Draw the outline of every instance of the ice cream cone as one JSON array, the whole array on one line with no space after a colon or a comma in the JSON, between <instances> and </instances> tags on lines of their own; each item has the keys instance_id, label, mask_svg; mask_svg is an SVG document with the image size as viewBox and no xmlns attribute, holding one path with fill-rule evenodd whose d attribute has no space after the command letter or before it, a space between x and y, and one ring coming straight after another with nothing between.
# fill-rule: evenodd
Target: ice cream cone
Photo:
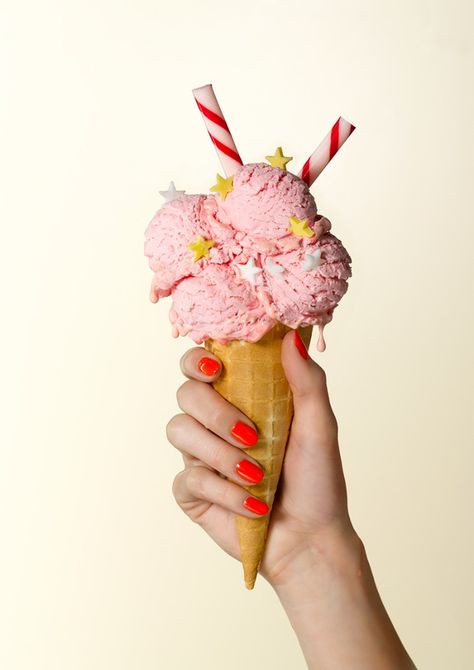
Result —
<instances>
[{"instance_id":1,"label":"ice cream cone","mask_svg":"<svg viewBox=\"0 0 474 670\"><path fill-rule=\"evenodd\" d=\"M234 340L225 345L213 340L207 340L205 346L223 362L223 371L220 377L214 384L214 388L225 398L239 409L255 423L259 434L259 442L247 451L262 465L265 475L259 484L246 487L250 494L265 501L271 509L277 488L293 413L292 395L281 364L281 339L290 329L282 324L278 324L255 344L242 340ZM248 589L253 589L264 551L270 517L270 513L254 520L240 515L235 518L240 544L245 584ZM309 345L312 327L300 329L302 339Z\"/></svg>"}]
</instances>

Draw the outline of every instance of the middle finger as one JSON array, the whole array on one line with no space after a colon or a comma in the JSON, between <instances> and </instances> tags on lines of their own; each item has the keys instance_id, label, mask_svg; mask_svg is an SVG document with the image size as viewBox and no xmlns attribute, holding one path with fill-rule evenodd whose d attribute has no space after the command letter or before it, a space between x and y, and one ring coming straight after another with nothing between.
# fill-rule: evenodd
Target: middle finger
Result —
<instances>
[{"instance_id":1,"label":"middle finger","mask_svg":"<svg viewBox=\"0 0 474 670\"><path fill-rule=\"evenodd\" d=\"M178 404L182 411L190 415L207 428L231 444L241 448L253 447L258 442L258 434L254 425L247 417L218 393L210 385L194 380L189 380L178 389L177 396Z\"/></svg>"}]
</instances>

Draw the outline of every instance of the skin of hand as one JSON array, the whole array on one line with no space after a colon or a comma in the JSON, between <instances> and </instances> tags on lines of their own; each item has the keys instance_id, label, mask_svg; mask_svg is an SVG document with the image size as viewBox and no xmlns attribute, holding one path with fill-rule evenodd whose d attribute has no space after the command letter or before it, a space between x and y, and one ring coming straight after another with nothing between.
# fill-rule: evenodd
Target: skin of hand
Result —
<instances>
[{"instance_id":1,"label":"skin of hand","mask_svg":"<svg viewBox=\"0 0 474 670\"><path fill-rule=\"evenodd\" d=\"M260 571L277 593L295 631L310 669L327 670L345 667L355 670L411 670L415 668L398 637L378 594L362 543L353 528L348 513L346 488L339 451L337 422L330 404L324 371L307 353L294 330L286 335L282 344L282 362L294 399L294 414L277 495L274 501L265 552ZM174 479L173 493L180 508L210 535L220 547L237 560L241 556L235 525L235 514L256 518L250 494L242 487L260 476L257 462L251 456L251 443L257 440L256 428L249 419L219 395L210 384L217 379L221 370L220 362L205 349L197 347L188 351L181 360L181 370L189 379L178 389L177 398L182 413L172 418L167 427L168 440L182 453L185 467Z\"/></svg>"}]
</instances>

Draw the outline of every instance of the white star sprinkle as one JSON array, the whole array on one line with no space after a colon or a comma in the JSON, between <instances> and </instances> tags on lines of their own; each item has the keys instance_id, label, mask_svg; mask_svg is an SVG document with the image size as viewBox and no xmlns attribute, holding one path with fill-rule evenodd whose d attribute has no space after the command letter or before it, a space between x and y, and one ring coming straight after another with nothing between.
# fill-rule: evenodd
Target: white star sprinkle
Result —
<instances>
[{"instance_id":1,"label":"white star sprinkle","mask_svg":"<svg viewBox=\"0 0 474 670\"><path fill-rule=\"evenodd\" d=\"M317 249L314 254L306 254L304 261L303 270L308 272L316 269L325 262L321 257L321 250Z\"/></svg>"},{"instance_id":2,"label":"white star sprinkle","mask_svg":"<svg viewBox=\"0 0 474 670\"><path fill-rule=\"evenodd\" d=\"M252 257L250 257L246 264L238 264L242 277L252 284L255 284L256 275L262 272L262 269L256 266L255 265L255 259Z\"/></svg>"},{"instance_id":3,"label":"white star sprinkle","mask_svg":"<svg viewBox=\"0 0 474 670\"><path fill-rule=\"evenodd\" d=\"M266 263L266 268L272 275L276 277L280 277L282 276L284 272L284 268L269 258L267 258Z\"/></svg>"},{"instance_id":4,"label":"white star sprinkle","mask_svg":"<svg viewBox=\"0 0 474 670\"><path fill-rule=\"evenodd\" d=\"M165 198L166 202L170 202L174 200L184 194L186 192L183 190L177 190L173 181L171 181L167 191L159 191L160 195Z\"/></svg>"}]
</instances>

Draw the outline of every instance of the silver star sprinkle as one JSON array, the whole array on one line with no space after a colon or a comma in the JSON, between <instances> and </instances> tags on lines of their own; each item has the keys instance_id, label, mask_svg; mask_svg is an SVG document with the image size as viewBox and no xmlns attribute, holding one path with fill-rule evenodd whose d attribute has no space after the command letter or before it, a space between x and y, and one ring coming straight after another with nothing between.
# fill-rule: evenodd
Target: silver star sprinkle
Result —
<instances>
[{"instance_id":1,"label":"silver star sprinkle","mask_svg":"<svg viewBox=\"0 0 474 670\"><path fill-rule=\"evenodd\" d=\"M255 284L256 275L262 272L262 269L256 266L255 265L255 259L252 257L250 257L246 264L238 264L242 277L246 279L250 284Z\"/></svg>"},{"instance_id":2,"label":"silver star sprinkle","mask_svg":"<svg viewBox=\"0 0 474 670\"><path fill-rule=\"evenodd\" d=\"M272 275L276 277L280 277L282 276L284 272L284 268L276 263L272 259L268 258L266 261L266 268Z\"/></svg>"},{"instance_id":3,"label":"silver star sprinkle","mask_svg":"<svg viewBox=\"0 0 474 670\"><path fill-rule=\"evenodd\" d=\"M170 202L174 200L184 194L186 192L183 190L177 190L173 181L171 181L167 191L159 191L160 195L164 198L166 202Z\"/></svg>"},{"instance_id":4,"label":"silver star sprinkle","mask_svg":"<svg viewBox=\"0 0 474 670\"><path fill-rule=\"evenodd\" d=\"M324 263L324 261L321 257L321 250L317 249L314 254L306 254L304 259L303 270L308 272L318 268L318 267Z\"/></svg>"}]
</instances>

